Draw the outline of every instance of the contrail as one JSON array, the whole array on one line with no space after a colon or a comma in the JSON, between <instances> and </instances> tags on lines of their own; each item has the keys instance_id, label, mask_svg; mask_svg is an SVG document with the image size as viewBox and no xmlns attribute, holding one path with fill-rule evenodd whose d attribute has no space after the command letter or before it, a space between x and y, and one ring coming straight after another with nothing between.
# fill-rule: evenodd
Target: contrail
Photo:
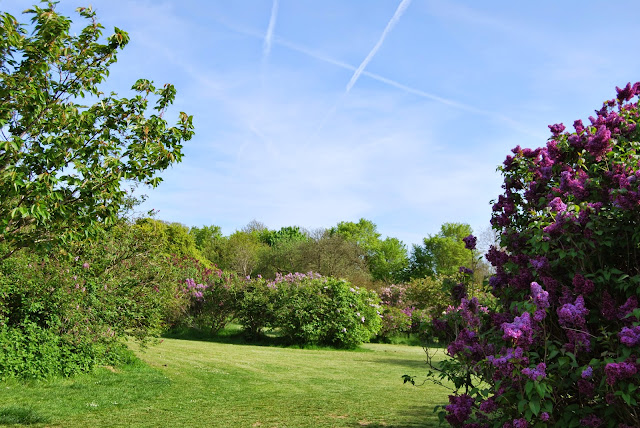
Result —
<instances>
[{"instance_id":1,"label":"contrail","mask_svg":"<svg viewBox=\"0 0 640 428\"><path fill-rule=\"evenodd\" d=\"M480 115L486 116L505 123L517 131L540 138L546 138L546 134L542 135L530 129L524 125L500 113L475 107L467 104L443 97L412 87L403 84L399 82L365 70L360 73L368 77L411 94L435 101L442 104L450 107ZM317 51L313 50L277 36L272 36L272 42L289 49L303 54L320 61L325 62L350 71L357 70L355 66L339 60ZM238 33L257 38L264 38L263 34L255 30L232 23L227 20L215 17L215 21L227 28ZM316 133L323 127L327 120L335 111L343 98L345 93L344 92L342 97L325 117L316 131ZM184 62L179 62L180 66L184 66ZM403 5L401 4L398 9Z\"/></svg>"},{"instance_id":2,"label":"contrail","mask_svg":"<svg viewBox=\"0 0 640 428\"><path fill-rule=\"evenodd\" d=\"M263 60L266 60L270 52L272 45L274 30L277 16L278 8L278 0L274 0L272 5L271 14L267 31L264 39L263 50Z\"/></svg>"},{"instance_id":3,"label":"contrail","mask_svg":"<svg viewBox=\"0 0 640 428\"><path fill-rule=\"evenodd\" d=\"M402 0L402 1L396 10L393 16L387 25L375 46L372 49L356 70L348 83L346 87L346 92L348 93L361 75L365 68L375 55L381 46L388 34L399 20L409 5L412 0Z\"/></svg>"}]
</instances>

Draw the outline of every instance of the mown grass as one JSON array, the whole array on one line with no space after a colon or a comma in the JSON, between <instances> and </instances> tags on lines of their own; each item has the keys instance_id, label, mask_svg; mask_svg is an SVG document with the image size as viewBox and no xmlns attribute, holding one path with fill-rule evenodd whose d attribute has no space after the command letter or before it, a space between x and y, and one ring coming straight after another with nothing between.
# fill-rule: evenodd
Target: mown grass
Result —
<instances>
[{"instance_id":1,"label":"mown grass","mask_svg":"<svg viewBox=\"0 0 640 428\"><path fill-rule=\"evenodd\" d=\"M304 349L258 346L189 340L165 339L161 343L144 351L135 350L145 363L118 369L102 368L93 376L81 376L71 379L29 383L9 382L0 383L0 424L15 424L36 427L349 427L412 427L437 426L437 418L433 412L433 406L446 402L446 390L429 384L417 388L402 382L402 374L419 374L426 372L422 348L402 345L365 344L360 352L317 349Z\"/></svg>"}]
</instances>

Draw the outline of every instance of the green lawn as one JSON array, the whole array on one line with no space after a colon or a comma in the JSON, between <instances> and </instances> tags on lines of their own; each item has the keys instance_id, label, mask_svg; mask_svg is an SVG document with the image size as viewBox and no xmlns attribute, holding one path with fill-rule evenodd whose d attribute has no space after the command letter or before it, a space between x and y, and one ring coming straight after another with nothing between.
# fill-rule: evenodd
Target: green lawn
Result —
<instances>
[{"instance_id":1,"label":"green lawn","mask_svg":"<svg viewBox=\"0 0 640 428\"><path fill-rule=\"evenodd\" d=\"M427 384L419 388L402 384L402 374L419 375L426 372L422 348L399 345L367 344L362 351L315 350L243 345L170 339L165 340L138 355L150 366L129 367L115 372L105 369L93 376L81 376L73 379L31 383L26 385L15 382L0 383L0 424L7 424L14 420L30 423L34 426L61 427L369 427L404 427L437 426L437 418L432 411L434 405L446 402L447 390Z\"/></svg>"}]
</instances>

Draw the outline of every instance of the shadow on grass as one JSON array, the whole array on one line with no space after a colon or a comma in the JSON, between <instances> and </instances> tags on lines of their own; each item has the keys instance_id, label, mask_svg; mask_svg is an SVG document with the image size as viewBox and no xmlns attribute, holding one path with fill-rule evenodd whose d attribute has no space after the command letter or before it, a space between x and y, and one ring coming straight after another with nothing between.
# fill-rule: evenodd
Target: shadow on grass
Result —
<instances>
[{"instance_id":1,"label":"shadow on grass","mask_svg":"<svg viewBox=\"0 0 640 428\"><path fill-rule=\"evenodd\" d=\"M380 428L415 428L419 427L423 428L428 427L439 427L439 420L437 415L433 413L433 408L426 406L414 406L402 412L402 416L408 419L404 422L391 424L363 421L356 422L352 426L357 427Z\"/></svg>"},{"instance_id":2,"label":"shadow on grass","mask_svg":"<svg viewBox=\"0 0 640 428\"><path fill-rule=\"evenodd\" d=\"M389 358L387 359L377 359L369 361L375 363L388 364L400 366L409 368L424 369L427 365L426 361L419 359L397 359Z\"/></svg>"},{"instance_id":3,"label":"shadow on grass","mask_svg":"<svg viewBox=\"0 0 640 428\"><path fill-rule=\"evenodd\" d=\"M49 419L39 414L30 407L13 406L0 407L0 425L27 425L43 423L48 423Z\"/></svg>"},{"instance_id":4,"label":"shadow on grass","mask_svg":"<svg viewBox=\"0 0 640 428\"><path fill-rule=\"evenodd\" d=\"M192 328L176 328L162 334L161 337L166 338L182 340L198 341L238 345L255 346L274 347L296 349L338 351L367 352L372 352L362 348L348 349L325 346L292 344L285 338L278 335L277 332L269 331L262 333L257 336L248 335L240 326L232 326L224 329L216 334Z\"/></svg>"}]
</instances>

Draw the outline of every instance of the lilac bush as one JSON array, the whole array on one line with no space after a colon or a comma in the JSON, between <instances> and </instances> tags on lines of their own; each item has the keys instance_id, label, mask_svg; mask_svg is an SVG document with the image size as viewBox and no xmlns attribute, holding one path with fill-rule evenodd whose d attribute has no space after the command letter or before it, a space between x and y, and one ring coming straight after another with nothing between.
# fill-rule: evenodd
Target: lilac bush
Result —
<instances>
[{"instance_id":1,"label":"lilac bush","mask_svg":"<svg viewBox=\"0 0 640 428\"><path fill-rule=\"evenodd\" d=\"M442 406L441 417L455 427L599 427L620 428L640 426L640 310L637 305L640 293L640 130L639 82L617 89L617 97L605 103L586 124L576 119L571 133L563 124L550 125L551 137L543 148L531 149L516 147L501 168L504 177L503 192L493 206L492 226L500 235L499 247L491 247L486 256L496 271L489 282L495 303L480 311L462 285L455 296L461 303L434 322L434 329L450 340L446 351L452 357L441 364L435 380L451 380L454 390L448 405ZM469 249L476 243L472 236L464 241Z\"/></svg>"},{"instance_id":2,"label":"lilac bush","mask_svg":"<svg viewBox=\"0 0 640 428\"><path fill-rule=\"evenodd\" d=\"M237 298L241 281L233 274L221 270L216 267L208 268L195 258L184 257L179 260L174 259L173 264L179 266L182 275L187 276L181 283L178 292L178 297L187 301L182 313L178 321L179 325L194 328L214 334L222 329L235 317L238 310Z\"/></svg>"}]
</instances>

